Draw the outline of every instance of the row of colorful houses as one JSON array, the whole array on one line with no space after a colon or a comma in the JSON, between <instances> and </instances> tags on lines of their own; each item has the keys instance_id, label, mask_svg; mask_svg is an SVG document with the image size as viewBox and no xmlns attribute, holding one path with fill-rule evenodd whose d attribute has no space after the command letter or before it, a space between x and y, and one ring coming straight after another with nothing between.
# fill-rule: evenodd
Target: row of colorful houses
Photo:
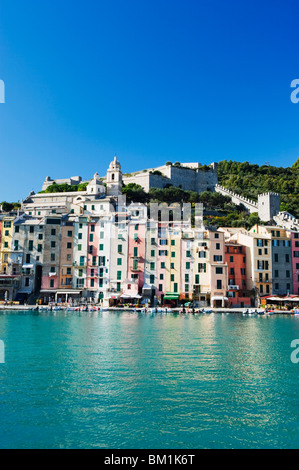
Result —
<instances>
[{"instance_id":1,"label":"row of colorful houses","mask_svg":"<svg viewBox=\"0 0 299 470\"><path fill-rule=\"evenodd\" d=\"M254 226L249 232L243 228L230 228L192 227L190 222L149 220L146 206L136 204L123 212L111 209L111 200L104 198L101 202L101 210L93 214L90 209L82 210L80 214L50 214L38 217L27 213L2 215L0 223L1 238L0 247L0 300L34 301L79 302L83 300L108 305L127 303L145 302L175 305L192 301L195 306L229 306L242 307L258 305L263 296L276 295L299 295L299 233L290 231L274 226Z\"/></svg>"},{"instance_id":2,"label":"row of colorful houses","mask_svg":"<svg viewBox=\"0 0 299 470\"><path fill-rule=\"evenodd\" d=\"M281 228L272 221L270 226L254 226L248 231L243 228L216 228L203 226L202 213L190 205L155 205L153 209L138 203L127 204L122 194L123 180L120 164L115 157L108 167L105 184L96 172L84 191L31 193L22 203L20 213L0 214L0 301L39 302L95 302L106 306L124 303L142 303L179 305L183 303L192 302L194 306L222 306L243 307L260 305L262 297L299 295L299 231Z\"/></svg>"}]
</instances>

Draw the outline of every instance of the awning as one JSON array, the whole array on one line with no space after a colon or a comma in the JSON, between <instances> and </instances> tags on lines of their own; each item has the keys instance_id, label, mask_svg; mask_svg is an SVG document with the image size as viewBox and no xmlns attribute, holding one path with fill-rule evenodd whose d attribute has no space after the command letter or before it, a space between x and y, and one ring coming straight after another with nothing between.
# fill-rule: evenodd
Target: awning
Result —
<instances>
[{"instance_id":1,"label":"awning","mask_svg":"<svg viewBox=\"0 0 299 470\"><path fill-rule=\"evenodd\" d=\"M82 291L76 290L61 291L57 290L57 294L62 294L64 295L69 294L73 294L77 295L81 294Z\"/></svg>"},{"instance_id":2,"label":"awning","mask_svg":"<svg viewBox=\"0 0 299 470\"><path fill-rule=\"evenodd\" d=\"M145 282L142 289L145 290L153 290L151 289L155 287L152 285L150 285L146 283Z\"/></svg>"},{"instance_id":3,"label":"awning","mask_svg":"<svg viewBox=\"0 0 299 470\"><path fill-rule=\"evenodd\" d=\"M163 299L166 300L164 299L169 300L178 300L180 295L177 293L169 293L165 292L167 293L165 294Z\"/></svg>"},{"instance_id":4,"label":"awning","mask_svg":"<svg viewBox=\"0 0 299 470\"><path fill-rule=\"evenodd\" d=\"M228 300L228 298L224 296L213 296L212 295L211 300Z\"/></svg>"},{"instance_id":5,"label":"awning","mask_svg":"<svg viewBox=\"0 0 299 470\"><path fill-rule=\"evenodd\" d=\"M32 268L35 266L32 264L24 264L23 263L22 268Z\"/></svg>"}]
</instances>

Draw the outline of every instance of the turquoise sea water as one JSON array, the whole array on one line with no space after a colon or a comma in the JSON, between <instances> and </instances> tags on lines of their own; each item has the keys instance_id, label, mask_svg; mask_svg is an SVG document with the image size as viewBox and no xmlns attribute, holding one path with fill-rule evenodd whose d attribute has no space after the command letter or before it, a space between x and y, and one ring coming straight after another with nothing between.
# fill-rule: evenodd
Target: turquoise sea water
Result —
<instances>
[{"instance_id":1,"label":"turquoise sea water","mask_svg":"<svg viewBox=\"0 0 299 470\"><path fill-rule=\"evenodd\" d=\"M1 312L0 317L0 339L5 342L6 363L0 365L0 448L91 448L124 449L261 448L299 448L299 365L291 362L291 341L299 337L299 318L283 316L259 317L247 317L237 314L188 315L172 314L145 315L140 313L112 312L73 314L57 313Z\"/></svg>"}]
</instances>

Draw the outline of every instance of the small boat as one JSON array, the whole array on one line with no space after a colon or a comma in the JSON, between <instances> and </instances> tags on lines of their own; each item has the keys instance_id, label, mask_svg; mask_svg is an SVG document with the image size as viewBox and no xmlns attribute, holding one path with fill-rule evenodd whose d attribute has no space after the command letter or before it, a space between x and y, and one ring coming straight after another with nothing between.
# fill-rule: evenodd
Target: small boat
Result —
<instances>
[{"instance_id":1,"label":"small boat","mask_svg":"<svg viewBox=\"0 0 299 470\"><path fill-rule=\"evenodd\" d=\"M244 315L251 315L251 311L247 308L242 312L243 314Z\"/></svg>"},{"instance_id":2,"label":"small boat","mask_svg":"<svg viewBox=\"0 0 299 470\"><path fill-rule=\"evenodd\" d=\"M206 308L204 308L203 311L203 313L207 313L208 314L212 313L212 309Z\"/></svg>"}]
</instances>

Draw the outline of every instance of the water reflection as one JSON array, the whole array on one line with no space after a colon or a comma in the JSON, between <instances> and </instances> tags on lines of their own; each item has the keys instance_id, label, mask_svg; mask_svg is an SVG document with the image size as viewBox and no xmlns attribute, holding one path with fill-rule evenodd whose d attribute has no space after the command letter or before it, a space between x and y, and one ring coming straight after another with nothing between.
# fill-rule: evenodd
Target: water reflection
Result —
<instances>
[{"instance_id":1,"label":"water reflection","mask_svg":"<svg viewBox=\"0 0 299 470\"><path fill-rule=\"evenodd\" d=\"M262 318L237 315L192 315L162 314L148 315L138 312L83 312L76 315L63 312L49 312L38 316L22 315L0 316L0 333L8 346L8 362L0 372L0 446L39 447L170 448L279 446L286 447L298 444L298 404L297 391L298 369L290 360L290 341L299 336L299 322L289 317Z\"/></svg>"}]
</instances>

